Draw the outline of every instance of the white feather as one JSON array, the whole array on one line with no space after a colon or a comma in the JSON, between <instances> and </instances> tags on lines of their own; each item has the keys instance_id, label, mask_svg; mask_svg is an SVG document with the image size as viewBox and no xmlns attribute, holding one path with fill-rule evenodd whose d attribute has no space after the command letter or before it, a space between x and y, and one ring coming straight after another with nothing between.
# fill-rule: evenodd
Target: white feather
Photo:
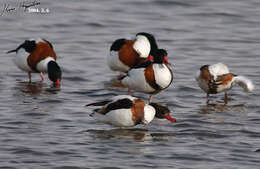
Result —
<instances>
[{"instance_id":1,"label":"white feather","mask_svg":"<svg viewBox=\"0 0 260 169\"><path fill-rule=\"evenodd\" d=\"M243 88L245 92L252 92L254 89L254 85L251 80L243 76L235 76L233 79L233 83L232 85L238 84L239 86Z\"/></svg>"},{"instance_id":2,"label":"white feather","mask_svg":"<svg viewBox=\"0 0 260 169\"><path fill-rule=\"evenodd\" d=\"M156 112L154 108L151 106L146 104L144 108L144 119L143 123L146 124L150 123L154 118Z\"/></svg>"},{"instance_id":3,"label":"white feather","mask_svg":"<svg viewBox=\"0 0 260 169\"><path fill-rule=\"evenodd\" d=\"M121 62L119 59L118 52L116 51L111 51L109 57L108 55L107 60L108 66L109 66L111 70L116 71L125 72L129 70L131 68Z\"/></svg>"},{"instance_id":4,"label":"white feather","mask_svg":"<svg viewBox=\"0 0 260 169\"><path fill-rule=\"evenodd\" d=\"M55 59L51 57L47 57L47 58L39 62L36 67L39 72L47 72L48 70L48 63L51 61L55 61Z\"/></svg>"},{"instance_id":5,"label":"white feather","mask_svg":"<svg viewBox=\"0 0 260 169\"><path fill-rule=\"evenodd\" d=\"M26 52L24 48L20 48L17 52L17 53L14 59L13 60L13 61L16 65L17 67L26 72L33 72L31 68L30 68L28 64L27 59L30 54L27 52Z\"/></svg>"},{"instance_id":6,"label":"white feather","mask_svg":"<svg viewBox=\"0 0 260 169\"><path fill-rule=\"evenodd\" d=\"M108 124L109 124L120 127L130 127L135 125L134 121L132 119L132 114L131 109L119 109L111 111L105 115L103 115L98 113L94 113L93 118L98 121Z\"/></svg>"},{"instance_id":7,"label":"white feather","mask_svg":"<svg viewBox=\"0 0 260 169\"><path fill-rule=\"evenodd\" d=\"M142 58L146 58L148 57L150 53L151 47L149 40L147 39L148 38L142 35L138 35L137 37L136 35L136 41L133 46L133 47L140 56Z\"/></svg>"},{"instance_id":8,"label":"white feather","mask_svg":"<svg viewBox=\"0 0 260 169\"><path fill-rule=\"evenodd\" d=\"M229 73L229 69L228 68L225 64L221 63L217 63L217 64L210 65L208 68L210 73L214 78L215 81L217 79L217 75L218 76Z\"/></svg>"},{"instance_id":9,"label":"white feather","mask_svg":"<svg viewBox=\"0 0 260 169\"><path fill-rule=\"evenodd\" d=\"M36 41L36 43L42 42L47 43L41 38L34 38L36 39L32 39Z\"/></svg>"},{"instance_id":10,"label":"white feather","mask_svg":"<svg viewBox=\"0 0 260 169\"><path fill-rule=\"evenodd\" d=\"M104 115L99 113L93 113L92 116L95 120L108 124L109 124L120 127L128 127L135 126L135 122L133 120L133 114L131 110L132 109L122 109L113 110ZM153 107L147 104L145 104L144 109L144 120L142 121L144 124L148 124L149 123L154 119L156 111L155 110ZM118 100L127 98L133 101L134 100L138 98L134 97L133 97L129 95L120 95L118 96L112 97L111 102L104 106L105 107L109 104L110 104Z\"/></svg>"},{"instance_id":11,"label":"white feather","mask_svg":"<svg viewBox=\"0 0 260 169\"><path fill-rule=\"evenodd\" d=\"M153 67L155 78L156 83L163 89L169 86L172 80L172 75L168 67L164 64L153 64Z\"/></svg>"},{"instance_id":12,"label":"white feather","mask_svg":"<svg viewBox=\"0 0 260 169\"><path fill-rule=\"evenodd\" d=\"M138 69L132 69L128 72L128 76L127 76L121 81L123 85L127 86L129 88L139 92L150 93L155 91L147 82L144 75L144 68L140 68Z\"/></svg>"},{"instance_id":13,"label":"white feather","mask_svg":"<svg viewBox=\"0 0 260 169\"><path fill-rule=\"evenodd\" d=\"M228 90L232 88L232 81L230 81L230 82L224 85L221 85L221 84L217 86L217 93L223 92Z\"/></svg>"},{"instance_id":14,"label":"white feather","mask_svg":"<svg viewBox=\"0 0 260 169\"><path fill-rule=\"evenodd\" d=\"M35 41L36 43L36 44L40 42L42 42L46 43L42 38L38 37L39 38L31 38L27 40L31 41Z\"/></svg>"},{"instance_id":15,"label":"white feather","mask_svg":"<svg viewBox=\"0 0 260 169\"><path fill-rule=\"evenodd\" d=\"M201 71L200 70L196 72L195 77L196 81L199 81L200 79L200 75Z\"/></svg>"}]
</instances>

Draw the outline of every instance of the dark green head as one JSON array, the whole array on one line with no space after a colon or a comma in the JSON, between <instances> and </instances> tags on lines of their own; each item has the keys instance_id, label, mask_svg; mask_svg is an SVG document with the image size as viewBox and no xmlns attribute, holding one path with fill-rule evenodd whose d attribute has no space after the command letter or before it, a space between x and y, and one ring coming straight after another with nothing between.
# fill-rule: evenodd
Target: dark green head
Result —
<instances>
[{"instance_id":1,"label":"dark green head","mask_svg":"<svg viewBox=\"0 0 260 169\"><path fill-rule=\"evenodd\" d=\"M50 61L48 64L48 76L51 81L53 81L53 83L57 85L58 88L60 86L60 82L62 77L62 73L60 68L58 64L54 61Z\"/></svg>"},{"instance_id":2,"label":"dark green head","mask_svg":"<svg viewBox=\"0 0 260 169\"><path fill-rule=\"evenodd\" d=\"M173 123L176 122L176 119L170 116L170 111L167 106L164 106L160 104L156 103L150 103L151 106L154 107L154 108L156 111L155 117L162 119L165 118Z\"/></svg>"},{"instance_id":3,"label":"dark green head","mask_svg":"<svg viewBox=\"0 0 260 169\"><path fill-rule=\"evenodd\" d=\"M154 63L158 63L161 64L165 62L165 56L167 59L167 55L168 55L166 50L162 49L157 49L159 50L156 50L155 54L153 60L154 58Z\"/></svg>"}]
</instances>

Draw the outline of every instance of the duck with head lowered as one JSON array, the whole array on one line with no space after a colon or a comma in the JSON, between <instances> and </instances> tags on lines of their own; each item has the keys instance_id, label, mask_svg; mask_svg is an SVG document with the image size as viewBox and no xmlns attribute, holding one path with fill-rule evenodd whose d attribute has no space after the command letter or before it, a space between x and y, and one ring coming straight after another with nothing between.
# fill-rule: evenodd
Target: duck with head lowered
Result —
<instances>
[{"instance_id":1,"label":"duck with head lowered","mask_svg":"<svg viewBox=\"0 0 260 169\"><path fill-rule=\"evenodd\" d=\"M155 117L162 119L164 118L168 120L173 123L176 122L176 119L170 116L170 111L167 106L164 106L160 104L156 103L151 103L147 104L143 101L142 100L135 97L129 96L131 95L121 95L111 98L111 99L93 103L91 103L85 106L102 106L101 108L95 109L91 116L97 120L98 121L116 126L121 127L129 127L134 126L140 124L145 124L145 125L151 122L154 118Z\"/></svg>"},{"instance_id":2,"label":"duck with head lowered","mask_svg":"<svg viewBox=\"0 0 260 169\"><path fill-rule=\"evenodd\" d=\"M58 87L60 86L60 83L62 75L61 69L57 62L56 61L56 54L53 48L53 45L48 41L44 39L39 38L37 39L32 39L26 40L20 45L15 49L9 51L6 53L10 53L15 52L16 54L15 58L13 60L17 67L26 72L28 72L29 80L30 83L31 81L31 73L40 73L40 75L43 82L44 78L43 73L48 73L48 76L51 81Z\"/></svg>"}]
</instances>

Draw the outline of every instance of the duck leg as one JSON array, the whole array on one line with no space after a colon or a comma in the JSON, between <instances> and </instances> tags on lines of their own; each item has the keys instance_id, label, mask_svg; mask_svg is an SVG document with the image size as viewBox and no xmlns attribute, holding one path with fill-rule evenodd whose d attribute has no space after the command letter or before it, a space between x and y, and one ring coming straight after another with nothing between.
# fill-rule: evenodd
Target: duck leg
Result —
<instances>
[{"instance_id":1,"label":"duck leg","mask_svg":"<svg viewBox=\"0 0 260 169\"><path fill-rule=\"evenodd\" d=\"M44 80L44 76L42 72L40 72L41 80L42 83Z\"/></svg>"},{"instance_id":2,"label":"duck leg","mask_svg":"<svg viewBox=\"0 0 260 169\"><path fill-rule=\"evenodd\" d=\"M123 72L121 72L120 71L119 78L123 78L125 76Z\"/></svg>"},{"instance_id":3,"label":"duck leg","mask_svg":"<svg viewBox=\"0 0 260 169\"><path fill-rule=\"evenodd\" d=\"M224 97L224 103L227 104L228 103L228 99L227 92L225 92Z\"/></svg>"},{"instance_id":4,"label":"duck leg","mask_svg":"<svg viewBox=\"0 0 260 169\"><path fill-rule=\"evenodd\" d=\"M206 104L209 104L210 99L209 98L209 93L207 93L206 98Z\"/></svg>"},{"instance_id":5,"label":"duck leg","mask_svg":"<svg viewBox=\"0 0 260 169\"><path fill-rule=\"evenodd\" d=\"M28 72L29 82L30 84L31 82L31 72Z\"/></svg>"},{"instance_id":6,"label":"duck leg","mask_svg":"<svg viewBox=\"0 0 260 169\"><path fill-rule=\"evenodd\" d=\"M131 90L132 89L128 88L128 95L131 95Z\"/></svg>"},{"instance_id":7,"label":"duck leg","mask_svg":"<svg viewBox=\"0 0 260 169\"><path fill-rule=\"evenodd\" d=\"M152 95L150 95L149 98L149 103L153 102L152 101Z\"/></svg>"}]
</instances>

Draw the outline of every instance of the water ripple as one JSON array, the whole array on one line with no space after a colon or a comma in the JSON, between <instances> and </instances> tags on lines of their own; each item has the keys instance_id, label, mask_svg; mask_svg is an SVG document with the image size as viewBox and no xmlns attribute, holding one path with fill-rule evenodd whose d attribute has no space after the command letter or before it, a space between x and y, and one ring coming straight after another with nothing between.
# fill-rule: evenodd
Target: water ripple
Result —
<instances>
[{"instance_id":1,"label":"water ripple","mask_svg":"<svg viewBox=\"0 0 260 169\"><path fill-rule=\"evenodd\" d=\"M1 16L0 46L0 50L4 52L17 47L19 43L28 38L38 36L46 38L52 42L57 55L57 60L61 67L63 73L63 77L60 89L53 87L46 73L46 80L42 83L39 74L33 74L32 83L28 83L28 77L26 73L19 70L12 62L14 55L1 54L0 67L0 131L1 137L0 168L11 169L29 168L36 169L78 169L97 168L101 169L118 168L180 168L207 169L232 168L241 169L250 168L259 169L260 135L260 107L259 72L260 54L259 41L260 15L258 9L260 4L258 0L244 1L229 1L223 0L213 1L201 0L197 1L165 0L136 0L130 1L108 0L102 0L91 3L80 1L68 1L61 3L57 0L46 0L41 2L40 7L45 7L51 10L49 14L18 13L11 13ZM109 54L109 48L114 40L120 38L131 38L138 32L143 31L153 33L157 40L159 47L167 49L174 74L173 85L166 90L154 96L154 100L168 105L173 116L177 118L177 123L172 124L165 120L156 119L148 125L139 125L133 128L118 128L94 121L89 115L92 110L83 106L89 103L110 98L117 95L127 94L127 89L116 80L119 73L110 71L106 63L105 57ZM222 62L228 65L233 73L247 76L255 82L256 90L252 93L246 94L237 86L228 92L230 98L229 103L225 106L222 94L211 95L211 104L206 105L206 95L198 86L194 78L195 72L199 70L201 65ZM133 92L133 95L147 101L149 95ZM0 8L4 3L0 2Z\"/></svg>"}]
</instances>

